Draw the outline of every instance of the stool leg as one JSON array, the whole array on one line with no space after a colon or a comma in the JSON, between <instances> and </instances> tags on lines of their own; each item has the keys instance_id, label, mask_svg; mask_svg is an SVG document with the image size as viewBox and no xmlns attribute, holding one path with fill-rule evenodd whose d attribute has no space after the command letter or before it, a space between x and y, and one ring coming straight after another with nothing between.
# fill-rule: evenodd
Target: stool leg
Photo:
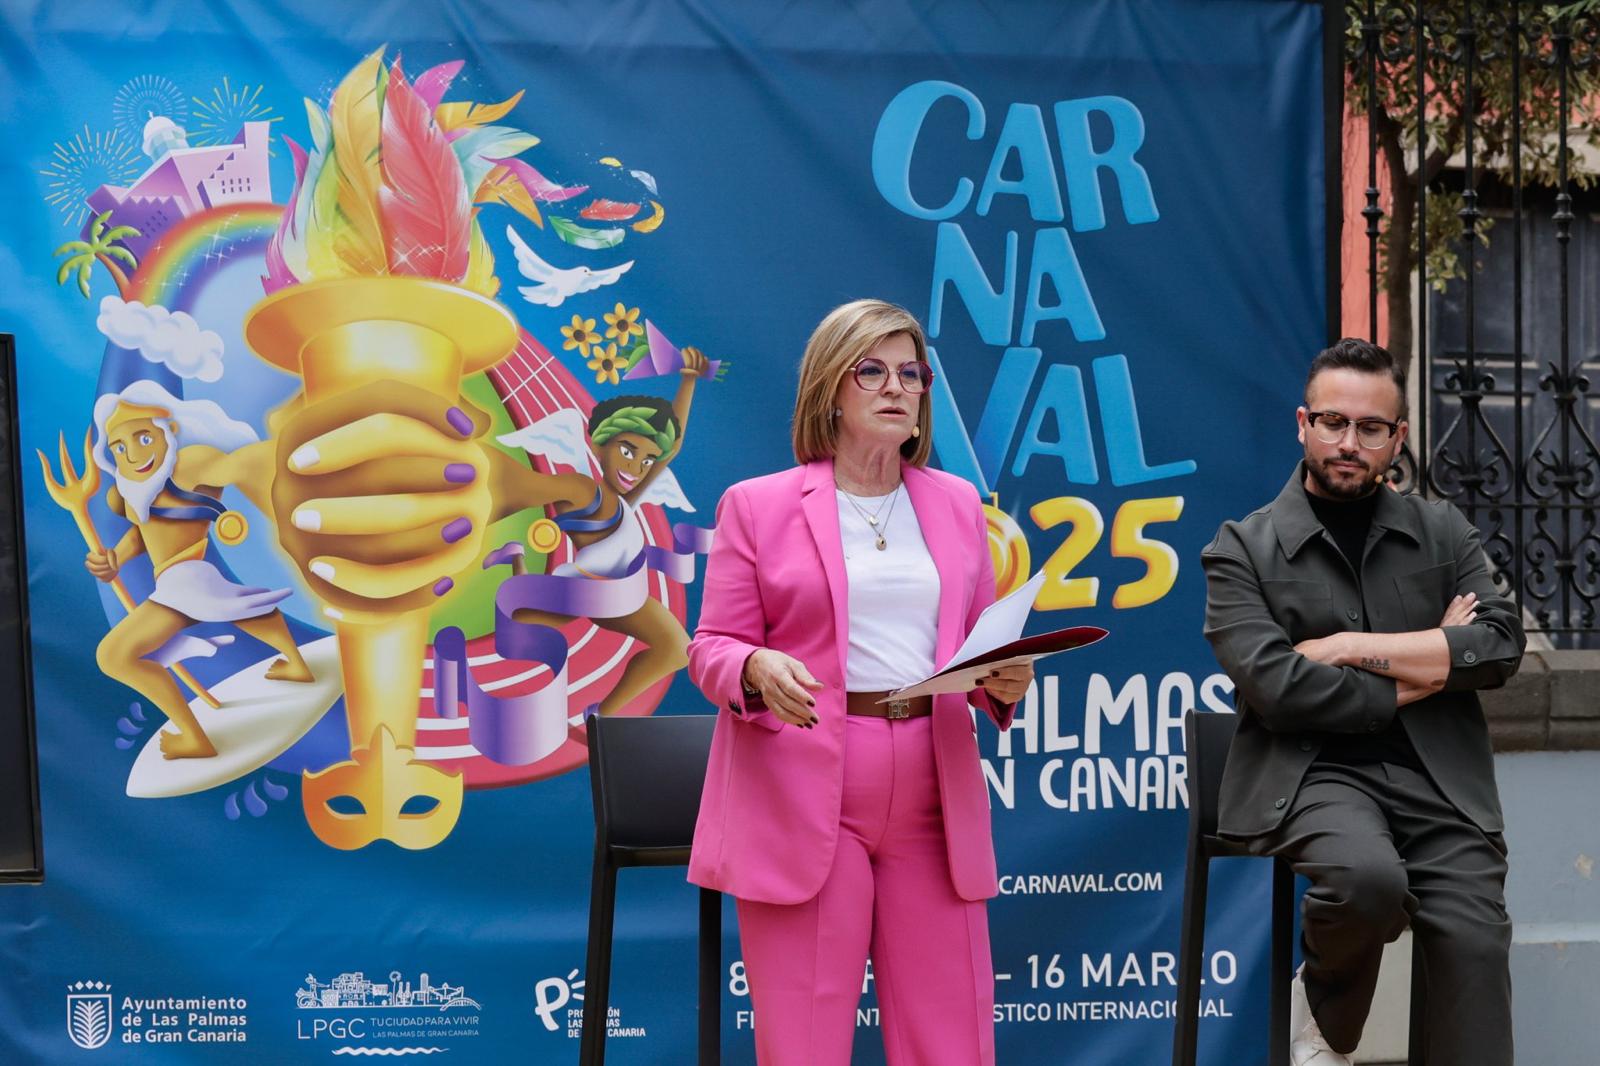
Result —
<instances>
[{"instance_id":1,"label":"stool leg","mask_svg":"<svg viewBox=\"0 0 1600 1066\"><path fill-rule=\"evenodd\" d=\"M699 984L698 1001L699 1023L699 1066L718 1066L720 1059L721 955L722 896L715 890L702 888L700 892L699 927Z\"/></svg>"},{"instance_id":2,"label":"stool leg","mask_svg":"<svg viewBox=\"0 0 1600 1066\"><path fill-rule=\"evenodd\" d=\"M1209 855L1196 827L1192 826L1188 841L1180 939L1176 999L1176 1018L1172 1060L1173 1066L1195 1066L1196 1060L1202 961L1209 867Z\"/></svg>"},{"instance_id":3,"label":"stool leg","mask_svg":"<svg viewBox=\"0 0 1600 1066\"><path fill-rule=\"evenodd\" d=\"M1293 975L1294 933L1294 874L1291 866L1283 860L1273 860L1271 945L1269 1044L1268 1063L1272 1066L1289 1066L1291 986Z\"/></svg>"},{"instance_id":4,"label":"stool leg","mask_svg":"<svg viewBox=\"0 0 1600 1066\"><path fill-rule=\"evenodd\" d=\"M1413 930L1411 968L1408 1049L1408 1066L1426 1066L1427 1056L1426 983L1426 971L1424 955L1419 946L1415 931Z\"/></svg>"},{"instance_id":5,"label":"stool leg","mask_svg":"<svg viewBox=\"0 0 1600 1066\"><path fill-rule=\"evenodd\" d=\"M608 1015L608 991L611 959L617 870L609 862L604 848L597 845L592 880L580 1056L580 1066L603 1066Z\"/></svg>"}]
</instances>

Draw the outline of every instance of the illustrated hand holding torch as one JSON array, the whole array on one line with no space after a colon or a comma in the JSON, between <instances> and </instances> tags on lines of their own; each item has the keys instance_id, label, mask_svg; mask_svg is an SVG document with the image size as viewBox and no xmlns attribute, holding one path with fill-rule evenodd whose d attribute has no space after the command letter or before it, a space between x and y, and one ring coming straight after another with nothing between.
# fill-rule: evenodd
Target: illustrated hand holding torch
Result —
<instances>
[{"instance_id":1,"label":"illustrated hand holding torch","mask_svg":"<svg viewBox=\"0 0 1600 1066\"><path fill-rule=\"evenodd\" d=\"M489 298L441 281L389 276L334 279L287 288L260 302L245 319L245 339L260 357L303 378L305 405L279 432L279 462L272 495L281 544L295 560L335 626L343 674L352 759L304 776L302 793L308 821L320 840L350 850L383 838L407 848L430 848L448 835L461 811L463 778L412 758L429 607L458 573L477 563L491 508L485 454L475 440L486 427L459 405L462 375L481 371L508 355L517 343L517 327L510 313ZM328 802L343 795L359 802L359 813L339 811ZM435 801L430 810L412 814L402 809L415 796Z\"/></svg>"},{"instance_id":2,"label":"illustrated hand holding torch","mask_svg":"<svg viewBox=\"0 0 1600 1066\"><path fill-rule=\"evenodd\" d=\"M458 158L450 133L506 114L521 95L495 105L439 102L460 64L446 64L422 75L430 91L412 87L397 61L384 70L381 48L364 58L341 81L326 110L307 100L314 147L309 154L293 144L298 184L267 255L269 295L247 314L243 335L257 356L303 380L303 405L280 428L271 503L279 539L334 625L343 675L351 759L304 776L301 795L309 824L321 841L348 850L382 838L406 848L429 848L448 836L462 809L463 778L413 758L429 609L460 573L479 562L492 508L486 453L478 442L487 420L460 399L463 376L485 371L519 343L515 318L491 298L498 287L491 254L472 207L488 184L538 178L533 168L500 160L538 142L502 129L495 159ZM548 199L574 194L540 179L527 194ZM329 803L341 796L357 801L359 813ZM419 796L433 806L413 811Z\"/></svg>"}]
</instances>

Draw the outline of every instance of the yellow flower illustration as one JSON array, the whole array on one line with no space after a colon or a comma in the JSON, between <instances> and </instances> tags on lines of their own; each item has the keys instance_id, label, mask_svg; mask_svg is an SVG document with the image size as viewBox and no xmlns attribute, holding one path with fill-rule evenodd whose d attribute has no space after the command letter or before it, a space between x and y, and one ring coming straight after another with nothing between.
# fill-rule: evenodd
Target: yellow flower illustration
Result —
<instances>
[{"instance_id":1,"label":"yellow flower illustration","mask_svg":"<svg viewBox=\"0 0 1600 1066\"><path fill-rule=\"evenodd\" d=\"M614 312L605 313L603 317L608 327L605 334L606 338L615 338L619 345L627 345L634 334L643 335L644 329L637 321L640 312L639 308L626 309L623 303L617 302Z\"/></svg>"},{"instance_id":2,"label":"yellow flower illustration","mask_svg":"<svg viewBox=\"0 0 1600 1066\"><path fill-rule=\"evenodd\" d=\"M574 313L570 325L560 327L560 331L566 339L563 345L564 350L577 349L582 356L587 357L590 353L590 347L598 342L601 338L595 330L596 324L595 319L585 319Z\"/></svg>"},{"instance_id":3,"label":"yellow flower illustration","mask_svg":"<svg viewBox=\"0 0 1600 1066\"><path fill-rule=\"evenodd\" d=\"M593 347L593 358L589 359L586 365L596 373L596 383L616 385L619 381L619 373L622 363L617 354L617 345L613 343L603 348L596 342Z\"/></svg>"}]
</instances>

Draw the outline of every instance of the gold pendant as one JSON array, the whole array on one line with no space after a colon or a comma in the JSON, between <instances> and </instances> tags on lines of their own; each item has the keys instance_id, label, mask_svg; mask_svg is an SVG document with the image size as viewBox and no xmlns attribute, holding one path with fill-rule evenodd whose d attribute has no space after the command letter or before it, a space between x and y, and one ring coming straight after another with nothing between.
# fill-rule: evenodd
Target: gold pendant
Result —
<instances>
[{"instance_id":1,"label":"gold pendant","mask_svg":"<svg viewBox=\"0 0 1600 1066\"><path fill-rule=\"evenodd\" d=\"M886 550L886 540L880 535L876 540L876 546L877 550L882 551Z\"/></svg>"}]
</instances>

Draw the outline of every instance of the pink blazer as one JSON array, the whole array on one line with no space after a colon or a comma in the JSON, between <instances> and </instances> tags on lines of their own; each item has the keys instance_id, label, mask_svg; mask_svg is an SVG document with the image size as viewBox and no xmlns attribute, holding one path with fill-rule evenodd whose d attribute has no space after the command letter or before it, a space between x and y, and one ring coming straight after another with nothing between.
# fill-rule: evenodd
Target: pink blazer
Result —
<instances>
[{"instance_id":1,"label":"pink blazer","mask_svg":"<svg viewBox=\"0 0 1600 1066\"><path fill-rule=\"evenodd\" d=\"M818 893L832 864L840 821L845 733L844 683L848 619L847 584L831 461L820 461L730 486L718 506L715 539L708 559L699 625L688 650L690 678L719 709L688 873L694 883L755 902L800 904ZM974 487L951 474L903 465L902 477L941 582L935 660L941 662L958 648L995 591L984 516ZM950 871L955 892L968 901L992 897L998 891L989 810L969 700L1006 729L1015 709L977 692L936 696L932 723ZM763 646L782 651L802 661L825 687L814 695L820 724L809 730L788 726L757 702L746 708L741 679L745 658Z\"/></svg>"}]
</instances>

